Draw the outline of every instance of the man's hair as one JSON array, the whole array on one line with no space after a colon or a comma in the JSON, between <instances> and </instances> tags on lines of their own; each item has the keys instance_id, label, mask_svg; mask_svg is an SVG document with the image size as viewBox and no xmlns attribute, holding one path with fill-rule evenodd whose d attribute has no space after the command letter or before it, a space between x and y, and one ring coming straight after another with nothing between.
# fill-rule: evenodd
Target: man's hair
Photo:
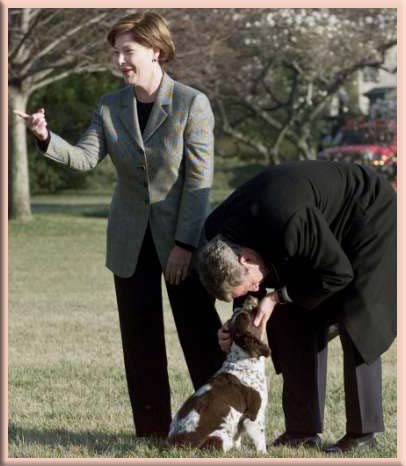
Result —
<instances>
[{"instance_id":1,"label":"man's hair","mask_svg":"<svg viewBox=\"0 0 406 466\"><path fill-rule=\"evenodd\" d=\"M172 60L175 55L175 48L167 22L160 14L152 12L143 12L126 16L122 18L112 27L107 36L108 43L114 47L117 36L127 33L131 34L134 41L146 47L158 49L160 51L159 60L160 64L166 63Z\"/></svg>"},{"instance_id":2,"label":"man's hair","mask_svg":"<svg viewBox=\"0 0 406 466\"><path fill-rule=\"evenodd\" d=\"M210 294L218 299L231 302L233 289L242 284L247 273L245 268L239 261L239 257L242 252L242 247L217 234L214 238L201 248L198 254L198 261L197 266L199 275L202 283Z\"/></svg>"}]
</instances>

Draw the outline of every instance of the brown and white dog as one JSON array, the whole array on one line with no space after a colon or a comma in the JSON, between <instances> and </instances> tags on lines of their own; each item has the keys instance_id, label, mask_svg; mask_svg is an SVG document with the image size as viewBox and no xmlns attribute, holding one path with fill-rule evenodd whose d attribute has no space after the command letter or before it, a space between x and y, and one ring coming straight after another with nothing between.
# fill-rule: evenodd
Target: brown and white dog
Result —
<instances>
[{"instance_id":1,"label":"brown and white dog","mask_svg":"<svg viewBox=\"0 0 406 466\"><path fill-rule=\"evenodd\" d=\"M270 355L269 347L254 336L254 327L253 322L258 302L257 298L249 297L245 300L243 307L235 310L230 321L230 333L232 344L226 360L220 369L208 382L197 390L182 406L171 423L168 440L172 445L202 448L210 447L227 451L233 447L240 448L241 442L241 436L244 432L252 439L258 452L266 453L265 426L265 412L268 394L265 373L265 363L264 358Z\"/></svg>"}]
</instances>

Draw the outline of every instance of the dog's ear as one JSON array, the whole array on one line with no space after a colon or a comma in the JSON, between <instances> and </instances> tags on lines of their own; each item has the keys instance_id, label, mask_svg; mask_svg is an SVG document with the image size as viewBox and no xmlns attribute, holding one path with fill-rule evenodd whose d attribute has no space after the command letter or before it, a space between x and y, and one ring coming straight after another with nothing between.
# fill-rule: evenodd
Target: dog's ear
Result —
<instances>
[{"instance_id":1,"label":"dog's ear","mask_svg":"<svg viewBox=\"0 0 406 466\"><path fill-rule=\"evenodd\" d=\"M234 342L250 355L252 357L260 358L260 356L269 357L271 353L268 346L253 335L249 333L245 333L234 338Z\"/></svg>"},{"instance_id":2,"label":"dog's ear","mask_svg":"<svg viewBox=\"0 0 406 466\"><path fill-rule=\"evenodd\" d=\"M251 323L251 320L248 314L244 313L240 313L240 314L236 316L230 330L231 330L231 335L234 340L239 337L245 334L249 331L249 327Z\"/></svg>"}]
</instances>

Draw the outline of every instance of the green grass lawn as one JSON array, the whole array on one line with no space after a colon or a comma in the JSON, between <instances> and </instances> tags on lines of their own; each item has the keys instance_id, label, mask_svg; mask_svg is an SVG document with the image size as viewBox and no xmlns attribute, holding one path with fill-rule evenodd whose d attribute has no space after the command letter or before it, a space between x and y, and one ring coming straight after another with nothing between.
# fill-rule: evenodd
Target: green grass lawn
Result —
<instances>
[{"instance_id":1,"label":"green grass lawn","mask_svg":"<svg viewBox=\"0 0 406 466\"><path fill-rule=\"evenodd\" d=\"M28 224L9 222L9 457L207 457L213 454L184 450L170 449L166 444L134 440L132 420L125 379L112 275L104 266L105 232L109 195L55 195L33 197L34 220ZM386 432L378 437L378 449L360 453L356 457L396 457L396 350L394 346L383 356L383 392ZM323 442L331 442L345 433L341 350L337 338L330 346L327 398ZM173 410L177 409L192 389L165 295L165 317ZM281 377L276 375L269 363L268 368L270 392L267 419L267 437L269 442L284 430L281 402ZM269 448L269 457L325 457L322 451L307 449ZM226 457L257 457L255 451L248 442L240 452L229 451ZM217 307L224 321L230 315L230 305L218 302ZM224 197L224 191L213 194L214 201Z\"/></svg>"}]
</instances>

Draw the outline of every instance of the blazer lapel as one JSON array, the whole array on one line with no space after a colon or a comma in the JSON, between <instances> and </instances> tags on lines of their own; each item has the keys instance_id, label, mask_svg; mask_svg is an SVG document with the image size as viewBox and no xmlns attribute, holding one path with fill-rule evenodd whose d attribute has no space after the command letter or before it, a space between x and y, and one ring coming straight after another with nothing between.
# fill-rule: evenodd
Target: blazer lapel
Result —
<instances>
[{"instance_id":1,"label":"blazer lapel","mask_svg":"<svg viewBox=\"0 0 406 466\"><path fill-rule=\"evenodd\" d=\"M163 123L166 119L168 115L168 108L172 101L174 82L165 72L157 95L157 98L154 104L146 126L143 133L143 141L146 142L155 132Z\"/></svg>"},{"instance_id":2,"label":"blazer lapel","mask_svg":"<svg viewBox=\"0 0 406 466\"><path fill-rule=\"evenodd\" d=\"M143 138L140 129L138 118L136 100L131 86L130 85L121 97L120 104L120 110L119 115L121 120L132 140L140 149L144 151Z\"/></svg>"}]
</instances>

